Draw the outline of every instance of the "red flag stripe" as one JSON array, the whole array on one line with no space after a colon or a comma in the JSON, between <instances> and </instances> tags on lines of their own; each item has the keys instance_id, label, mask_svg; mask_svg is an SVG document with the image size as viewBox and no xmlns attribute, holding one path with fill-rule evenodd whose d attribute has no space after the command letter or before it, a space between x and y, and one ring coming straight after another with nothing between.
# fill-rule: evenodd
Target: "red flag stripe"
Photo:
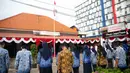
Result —
<instances>
[{"instance_id":1,"label":"red flag stripe","mask_svg":"<svg viewBox=\"0 0 130 73\"><path fill-rule=\"evenodd\" d=\"M115 0L112 0L112 7L114 19L114 24L117 24L117 19L115 7Z\"/></svg>"},{"instance_id":2,"label":"red flag stripe","mask_svg":"<svg viewBox=\"0 0 130 73\"><path fill-rule=\"evenodd\" d=\"M54 0L54 5L56 5L56 2Z\"/></svg>"}]
</instances>

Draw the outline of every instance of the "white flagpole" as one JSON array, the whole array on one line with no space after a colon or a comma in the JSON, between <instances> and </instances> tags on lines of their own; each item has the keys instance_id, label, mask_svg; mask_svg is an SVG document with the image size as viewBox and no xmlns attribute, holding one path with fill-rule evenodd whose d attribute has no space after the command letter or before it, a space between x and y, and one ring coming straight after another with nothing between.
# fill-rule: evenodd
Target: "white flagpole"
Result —
<instances>
[{"instance_id":1,"label":"white flagpole","mask_svg":"<svg viewBox=\"0 0 130 73\"><path fill-rule=\"evenodd\" d=\"M55 44L56 39L55 41L55 22L56 24L55 20L56 20L55 7L56 3L55 0L54 1L54 8L53 12L54 16L54 28L53 26L54 32L54 57L56 57L56 53Z\"/></svg>"}]
</instances>

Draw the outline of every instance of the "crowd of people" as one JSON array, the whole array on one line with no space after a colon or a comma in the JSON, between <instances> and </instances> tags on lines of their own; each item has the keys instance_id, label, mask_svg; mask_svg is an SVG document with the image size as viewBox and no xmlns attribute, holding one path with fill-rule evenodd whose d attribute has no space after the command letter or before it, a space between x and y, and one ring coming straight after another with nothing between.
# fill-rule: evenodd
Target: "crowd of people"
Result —
<instances>
[{"instance_id":1,"label":"crowd of people","mask_svg":"<svg viewBox=\"0 0 130 73\"><path fill-rule=\"evenodd\" d=\"M113 45L109 45L108 43L104 43L104 45L102 46L99 44L97 48L97 50L92 44L91 46L85 45L83 46L82 59L80 57L80 53L82 53L78 50L81 48L76 47L74 44L70 43L69 45L65 44L61 44L59 48L58 47L58 52L56 56L57 73L79 73L79 68L82 62L83 66L83 73L91 73L95 71L97 67L107 68L111 68L115 67L120 69L122 71L126 69L130 64L128 63L130 60L127 56L129 50L129 46L126 44L122 44L118 42L117 43ZM52 53L50 49L49 48L48 44L45 42L42 43L42 48L38 51L37 58L37 65L39 72L40 73L53 73L52 68L53 59L52 58ZM18 51L16 57L15 61L15 65L16 73L30 73L31 69L32 61L32 56L30 51L28 50L26 45L24 45L20 48L23 50ZM0 73L8 73L9 65L9 55L7 50L2 47L4 47L4 43L0 42Z\"/></svg>"}]
</instances>

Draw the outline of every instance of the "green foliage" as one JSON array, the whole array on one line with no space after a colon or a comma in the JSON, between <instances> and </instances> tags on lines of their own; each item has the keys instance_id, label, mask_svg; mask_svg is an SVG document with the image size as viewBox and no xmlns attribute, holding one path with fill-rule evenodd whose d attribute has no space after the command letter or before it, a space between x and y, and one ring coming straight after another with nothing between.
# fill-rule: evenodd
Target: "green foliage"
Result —
<instances>
[{"instance_id":1,"label":"green foliage","mask_svg":"<svg viewBox=\"0 0 130 73\"><path fill-rule=\"evenodd\" d=\"M37 53L38 49L37 51L37 46L35 44L31 44L30 48L31 50L33 62L34 65L36 63Z\"/></svg>"},{"instance_id":2,"label":"green foliage","mask_svg":"<svg viewBox=\"0 0 130 73\"><path fill-rule=\"evenodd\" d=\"M123 72L126 73L130 73L130 69L127 69Z\"/></svg>"},{"instance_id":3,"label":"green foliage","mask_svg":"<svg viewBox=\"0 0 130 73\"><path fill-rule=\"evenodd\" d=\"M124 73L120 71L121 70L117 68L109 69L104 69L100 67L99 67L95 70L98 70L94 73Z\"/></svg>"}]
</instances>

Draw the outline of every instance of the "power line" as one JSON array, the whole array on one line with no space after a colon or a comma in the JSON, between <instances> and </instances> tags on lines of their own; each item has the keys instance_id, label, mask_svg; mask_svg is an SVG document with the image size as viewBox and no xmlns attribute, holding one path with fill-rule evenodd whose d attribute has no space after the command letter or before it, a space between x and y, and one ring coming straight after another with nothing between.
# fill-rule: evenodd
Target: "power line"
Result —
<instances>
[{"instance_id":1,"label":"power line","mask_svg":"<svg viewBox=\"0 0 130 73\"><path fill-rule=\"evenodd\" d=\"M53 11L53 10L42 7L30 4L25 3L18 1L14 0L10 0L14 2L15 2L26 5L40 9L49 11ZM68 16L75 17L75 16L68 14L63 12L57 11L57 13Z\"/></svg>"},{"instance_id":2,"label":"power line","mask_svg":"<svg viewBox=\"0 0 130 73\"><path fill-rule=\"evenodd\" d=\"M74 9L72 9L64 7L57 5L55 6L58 7L65 9L74 11ZM35 1L46 4L50 5L54 5L46 2L45 2L37 0L35 0Z\"/></svg>"}]
</instances>

